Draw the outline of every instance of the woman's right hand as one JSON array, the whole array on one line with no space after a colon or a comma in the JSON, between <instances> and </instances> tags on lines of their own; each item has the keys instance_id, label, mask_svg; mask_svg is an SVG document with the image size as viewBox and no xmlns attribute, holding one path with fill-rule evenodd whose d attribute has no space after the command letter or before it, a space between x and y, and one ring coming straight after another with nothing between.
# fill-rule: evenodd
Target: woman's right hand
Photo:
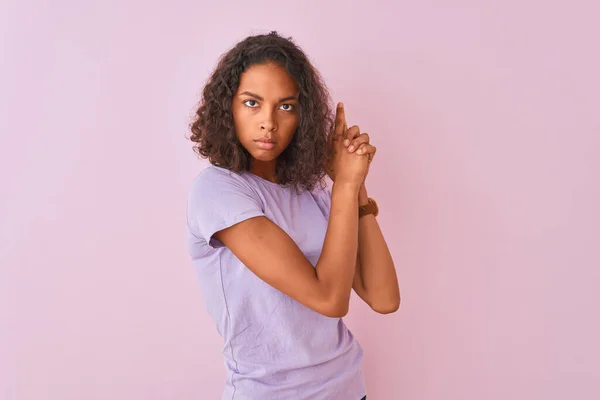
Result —
<instances>
[{"instance_id":1,"label":"woman's right hand","mask_svg":"<svg viewBox=\"0 0 600 400\"><path fill-rule=\"evenodd\" d=\"M336 183L350 183L360 185L365 181L368 172L369 164L369 160L366 155L362 155L348 151L344 144L344 139L348 138L352 139L360 133L358 126L354 126L347 130L344 108L342 103L339 103L336 110L335 129L330 135L329 140L329 144L331 147L332 154L327 171L331 179Z\"/></svg>"}]
</instances>

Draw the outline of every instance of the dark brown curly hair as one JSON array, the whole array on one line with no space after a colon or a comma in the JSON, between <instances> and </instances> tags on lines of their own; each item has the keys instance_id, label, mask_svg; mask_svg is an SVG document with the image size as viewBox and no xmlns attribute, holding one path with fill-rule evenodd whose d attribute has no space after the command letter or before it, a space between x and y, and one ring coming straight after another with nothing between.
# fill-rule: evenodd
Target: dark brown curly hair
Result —
<instances>
[{"instance_id":1,"label":"dark brown curly hair","mask_svg":"<svg viewBox=\"0 0 600 400\"><path fill-rule=\"evenodd\" d=\"M251 170L253 158L239 141L235 130L232 109L233 97L237 91L242 73L253 65L274 62L285 68L295 82L299 90L298 104L299 120L297 129L288 147L279 155L275 172L278 183L299 189L312 190L317 183L322 181L325 175L324 165L331 153L327 142L327 136L334 126L334 119L328 90L317 70L312 65L305 53L289 38L284 38L274 31L268 34L247 37L222 56L204 88L199 107L192 123L190 140L195 142L194 150L201 158L207 158L211 164L237 172Z\"/></svg>"}]
</instances>

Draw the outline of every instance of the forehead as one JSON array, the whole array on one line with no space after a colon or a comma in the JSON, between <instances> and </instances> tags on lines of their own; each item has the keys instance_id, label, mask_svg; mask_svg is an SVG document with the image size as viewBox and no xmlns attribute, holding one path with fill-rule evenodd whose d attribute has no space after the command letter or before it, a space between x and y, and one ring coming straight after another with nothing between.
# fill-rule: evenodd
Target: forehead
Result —
<instances>
[{"instance_id":1,"label":"forehead","mask_svg":"<svg viewBox=\"0 0 600 400\"><path fill-rule=\"evenodd\" d=\"M250 91L266 98L273 96L278 98L295 95L297 92L297 87L294 80L284 68L275 63L270 62L263 64L257 64L250 67L241 75L238 93L245 91Z\"/></svg>"}]
</instances>

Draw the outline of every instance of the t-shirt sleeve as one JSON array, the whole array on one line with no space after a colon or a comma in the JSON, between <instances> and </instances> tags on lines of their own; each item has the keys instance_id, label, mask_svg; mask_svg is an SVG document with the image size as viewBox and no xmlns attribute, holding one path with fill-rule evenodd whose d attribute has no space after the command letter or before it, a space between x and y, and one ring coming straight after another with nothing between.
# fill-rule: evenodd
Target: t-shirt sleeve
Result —
<instances>
[{"instance_id":1,"label":"t-shirt sleeve","mask_svg":"<svg viewBox=\"0 0 600 400\"><path fill-rule=\"evenodd\" d=\"M187 211L187 221L189 230L196 236L210 246L216 248L224 246L221 242L212 237L216 232L232 226L247 219L265 215L259 198L243 179L234 173L218 170L210 167L203 171L194 179L189 192Z\"/></svg>"}]
</instances>

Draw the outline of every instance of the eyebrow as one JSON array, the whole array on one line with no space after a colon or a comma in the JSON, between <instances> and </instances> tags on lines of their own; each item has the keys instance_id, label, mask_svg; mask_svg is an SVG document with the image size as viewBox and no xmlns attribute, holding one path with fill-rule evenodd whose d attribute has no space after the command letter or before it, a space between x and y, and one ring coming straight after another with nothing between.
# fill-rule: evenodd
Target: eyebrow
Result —
<instances>
[{"instance_id":1,"label":"eyebrow","mask_svg":"<svg viewBox=\"0 0 600 400\"><path fill-rule=\"evenodd\" d=\"M260 96L254 93L246 91L243 92L239 94L242 95L247 95L256 98L257 100L264 101L264 99ZM278 101L281 102L292 100L297 100L297 97L295 96L287 96L289 97L282 98Z\"/></svg>"}]
</instances>

